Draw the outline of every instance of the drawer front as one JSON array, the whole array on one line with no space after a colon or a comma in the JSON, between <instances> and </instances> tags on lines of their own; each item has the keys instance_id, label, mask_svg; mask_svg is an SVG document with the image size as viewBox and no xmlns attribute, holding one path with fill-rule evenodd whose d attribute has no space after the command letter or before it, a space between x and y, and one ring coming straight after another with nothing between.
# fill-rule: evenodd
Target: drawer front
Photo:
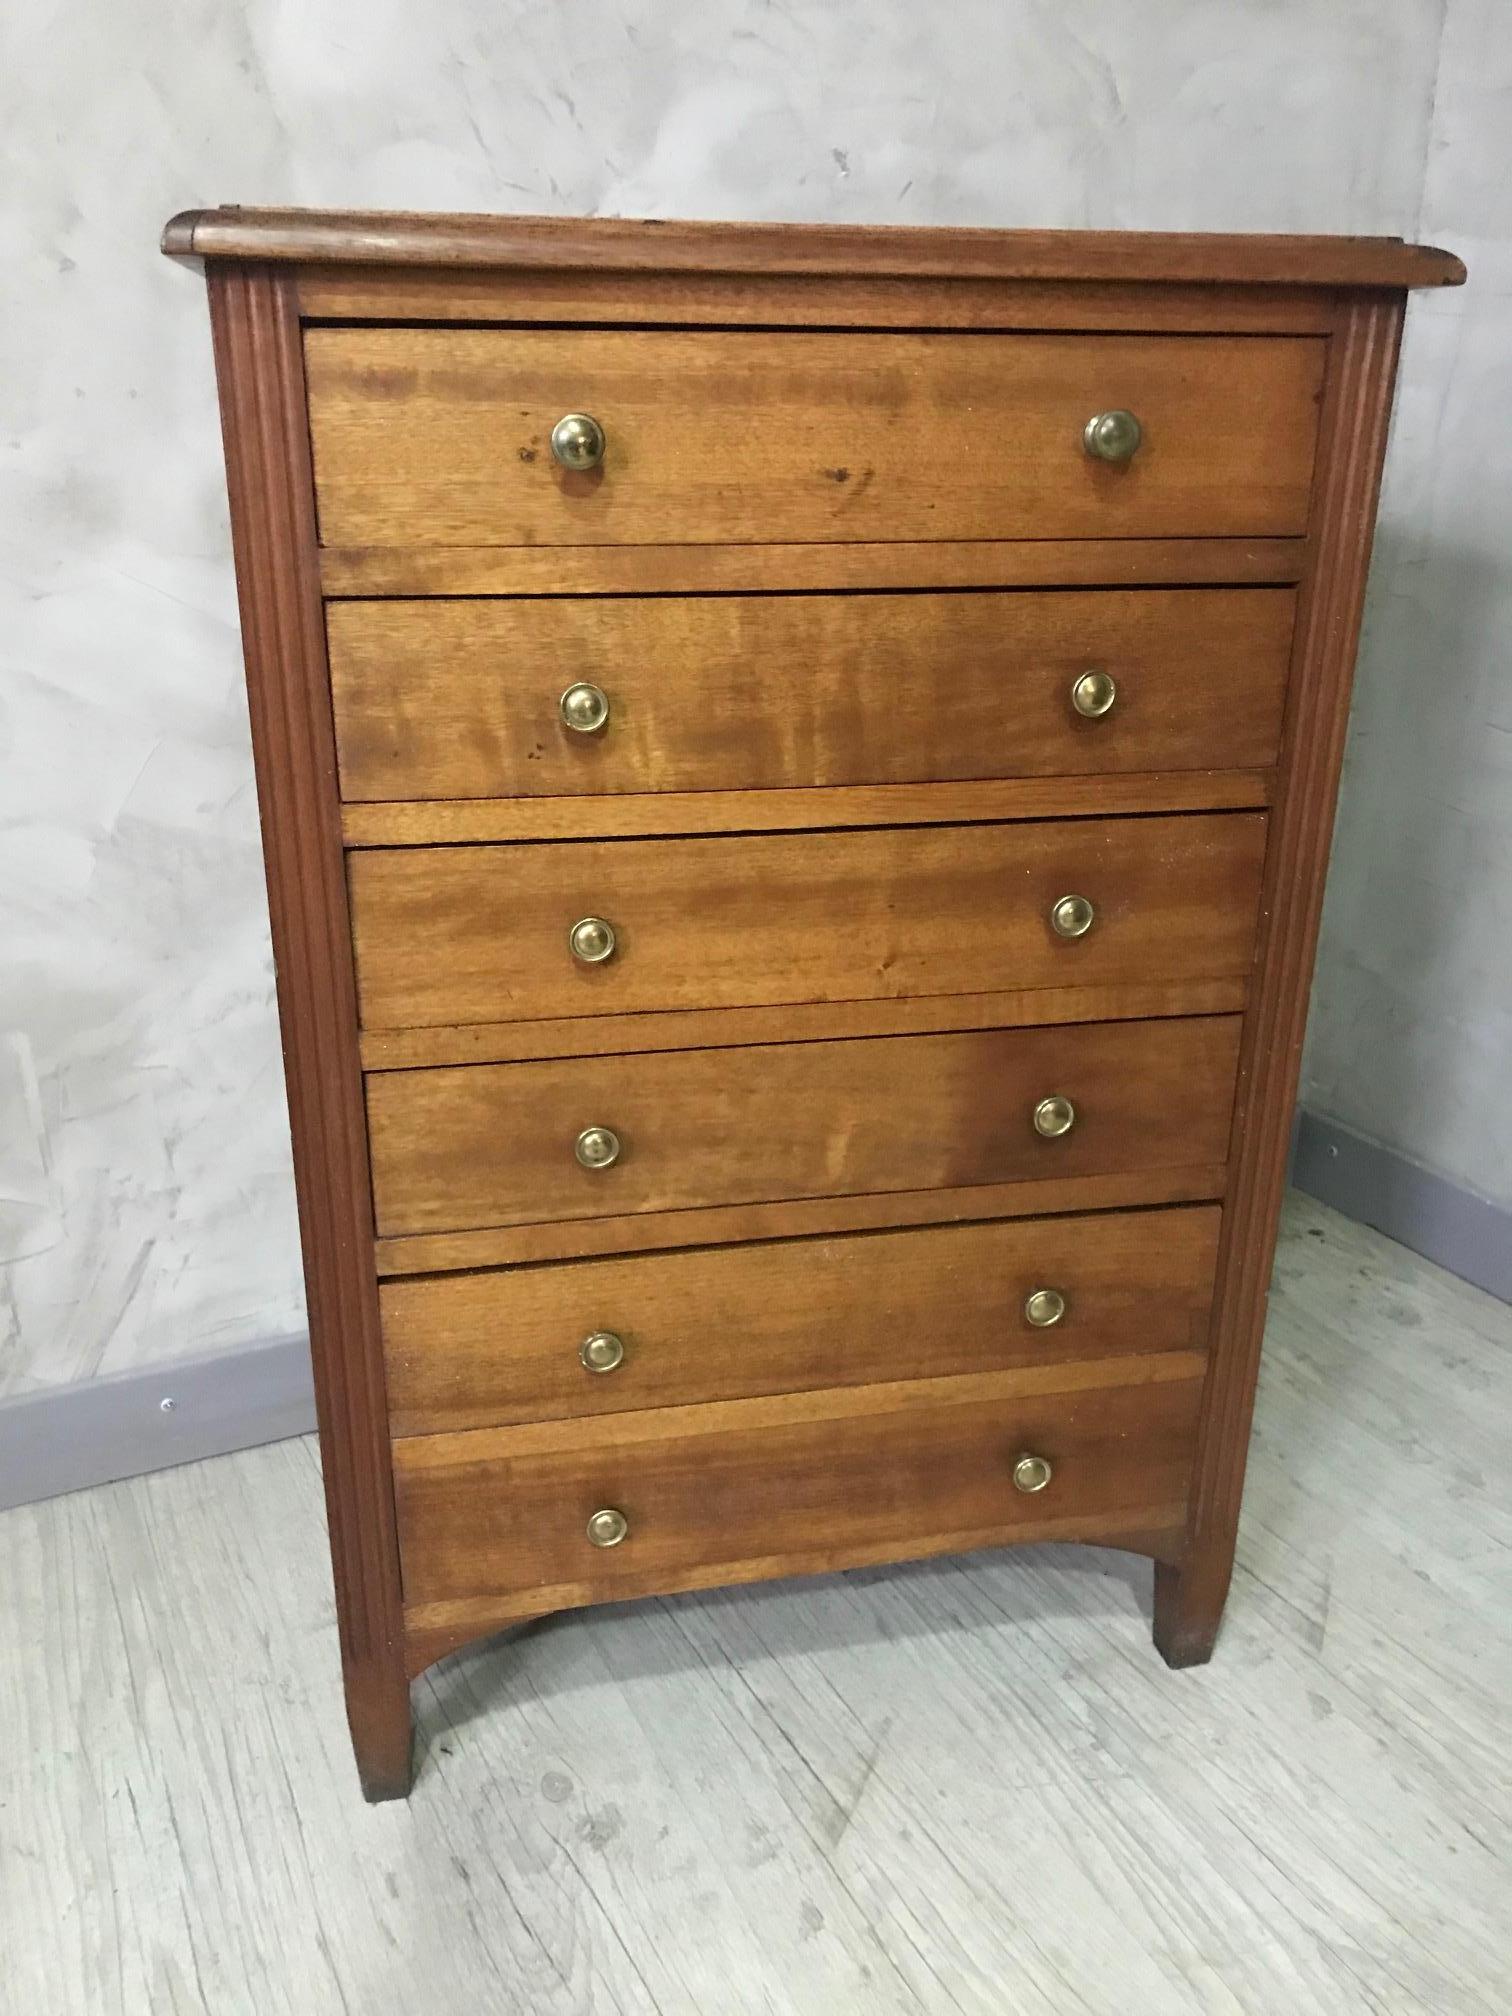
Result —
<instances>
[{"instance_id":1,"label":"drawer front","mask_svg":"<svg viewBox=\"0 0 1512 2016\"><path fill-rule=\"evenodd\" d=\"M1291 589L752 596L332 602L326 615L342 793L353 801L724 790L1272 766L1277 754L1295 602ZM570 726L561 697L582 684L597 687L608 715L596 726ZM1102 713L1080 713L1072 688L1093 668L1113 677L1112 701ZM1108 694L1083 687L1080 706L1102 706ZM588 695L581 720L594 724L601 702Z\"/></svg>"},{"instance_id":2,"label":"drawer front","mask_svg":"<svg viewBox=\"0 0 1512 2016\"><path fill-rule=\"evenodd\" d=\"M496 546L1300 534L1306 524L1325 343L1317 338L311 328L304 343L321 540L338 546ZM604 431L603 460L588 471L561 468L550 447L555 423L572 412L591 414ZM1124 465L1090 456L1082 438L1089 418L1115 408L1135 413L1144 441Z\"/></svg>"},{"instance_id":3,"label":"drawer front","mask_svg":"<svg viewBox=\"0 0 1512 2016\"><path fill-rule=\"evenodd\" d=\"M539 1591L542 1609L612 1598L619 1590L741 1579L742 1574L843 1566L850 1560L935 1552L1022 1537L1170 1530L1183 1516L1203 1362L1195 1353L1146 1361L1146 1383L1109 1385L1110 1366L1070 1366L1059 1375L1061 1390L1025 1393L1026 1374L886 1387L493 1431L402 1440L395 1444L395 1477L406 1604L415 1605L508 1591ZM1049 1484L1033 1494L1014 1487L1015 1464L1029 1452L1049 1461ZM619 1545L595 1546L587 1523L599 1511L619 1512L628 1528ZM1074 1386L1077 1375L1103 1383Z\"/></svg>"},{"instance_id":4,"label":"drawer front","mask_svg":"<svg viewBox=\"0 0 1512 2016\"><path fill-rule=\"evenodd\" d=\"M873 1039L830 1041L379 1073L367 1080L376 1219L382 1236L746 1203L1207 1166L1226 1161L1241 1017L1225 1016ZM599 1128L617 1136L619 1157L608 1167L581 1167L574 1148L582 1132ZM1053 1139L1035 1132L1035 1107L1052 1094L1070 1098L1076 1115L1070 1130Z\"/></svg>"},{"instance_id":5,"label":"drawer front","mask_svg":"<svg viewBox=\"0 0 1512 2016\"><path fill-rule=\"evenodd\" d=\"M1220 1212L1209 1206L854 1235L396 1281L380 1288L391 1429L411 1435L718 1401L817 1388L991 1372L1006 1366L1205 1348Z\"/></svg>"},{"instance_id":6,"label":"drawer front","mask_svg":"<svg viewBox=\"0 0 1512 2016\"><path fill-rule=\"evenodd\" d=\"M1170 982L1244 975L1252 965L1266 824L1263 813L1235 813L661 840L356 851L349 872L360 1015L365 1029L381 1029L654 1011L883 999L1043 986Z\"/></svg>"}]
</instances>

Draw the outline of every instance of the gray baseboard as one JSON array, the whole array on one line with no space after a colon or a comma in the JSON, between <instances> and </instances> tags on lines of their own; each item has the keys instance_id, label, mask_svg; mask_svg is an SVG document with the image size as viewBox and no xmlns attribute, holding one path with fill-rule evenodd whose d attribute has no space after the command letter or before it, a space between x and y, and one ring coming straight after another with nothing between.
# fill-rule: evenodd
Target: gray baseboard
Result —
<instances>
[{"instance_id":1,"label":"gray baseboard","mask_svg":"<svg viewBox=\"0 0 1512 2016\"><path fill-rule=\"evenodd\" d=\"M0 1400L0 1510L308 1432L316 1425L308 1339L301 1335Z\"/></svg>"},{"instance_id":2,"label":"gray baseboard","mask_svg":"<svg viewBox=\"0 0 1512 2016\"><path fill-rule=\"evenodd\" d=\"M1352 1219L1372 1227L1504 1302L1512 1302L1512 1213L1416 1165L1397 1152L1370 1141L1317 1114L1304 1110L1298 1116L1291 1179L1299 1188Z\"/></svg>"}]
</instances>

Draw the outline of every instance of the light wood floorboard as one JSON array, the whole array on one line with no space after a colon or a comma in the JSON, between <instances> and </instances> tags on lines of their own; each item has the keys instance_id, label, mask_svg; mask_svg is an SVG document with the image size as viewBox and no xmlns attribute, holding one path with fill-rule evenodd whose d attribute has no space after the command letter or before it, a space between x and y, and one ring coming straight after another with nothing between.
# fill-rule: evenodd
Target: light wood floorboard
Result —
<instances>
[{"instance_id":1,"label":"light wood floorboard","mask_svg":"<svg viewBox=\"0 0 1512 2016\"><path fill-rule=\"evenodd\" d=\"M314 1444L291 1442L12 1512L0 1521L0 2008L9 2016L441 2016L477 2010L523 2016L880 2016L963 2011L982 2016L1495 2016L1512 2006L1512 1493L1512 1312L1369 1232L1294 1198L1278 1265L1238 1573L1215 1663L1171 1675L1150 1647L1148 1564L1089 1550L1032 1550L572 1614L446 1663L416 1688L425 1754L412 1802L370 1810L360 1801L343 1724Z\"/></svg>"}]
</instances>

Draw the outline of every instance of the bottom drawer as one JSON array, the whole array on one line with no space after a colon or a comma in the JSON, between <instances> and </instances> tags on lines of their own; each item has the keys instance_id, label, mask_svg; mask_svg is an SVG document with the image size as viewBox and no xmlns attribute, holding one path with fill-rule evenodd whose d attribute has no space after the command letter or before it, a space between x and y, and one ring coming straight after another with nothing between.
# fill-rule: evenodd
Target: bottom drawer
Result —
<instances>
[{"instance_id":1,"label":"bottom drawer","mask_svg":"<svg viewBox=\"0 0 1512 2016\"><path fill-rule=\"evenodd\" d=\"M1169 1532L1182 1521L1205 1360L1201 1352L1177 1351L1140 1358L1027 1367L1003 1372L400 1440L394 1450L405 1604L412 1617L416 1607L498 1595L497 1616L524 1615L627 1596L930 1554L1020 1538L1108 1538ZM1041 1490L1019 1489L1014 1468L1026 1454L1045 1459L1050 1476ZM626 1530L616 1545L594 1545L589 1524L601 1512L618 1513Z\"/></svg>"}]
</instances>

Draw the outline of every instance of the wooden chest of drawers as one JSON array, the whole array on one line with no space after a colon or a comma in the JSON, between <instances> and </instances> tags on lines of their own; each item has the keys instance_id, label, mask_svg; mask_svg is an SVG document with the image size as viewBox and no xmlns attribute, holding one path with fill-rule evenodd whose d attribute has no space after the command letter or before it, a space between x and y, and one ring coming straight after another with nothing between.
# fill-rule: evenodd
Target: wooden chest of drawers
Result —
<instances>
[{"instance_id":1,"label":"wooden chest of drawers","mask_svg":"<svg viewBox=\"0 0 1512 2016\"><path fill-rule=\"evenodd\" d=\"M223 210L174 219L164 249L206 262L219 374L349 1713L367 1795L408 1789L411 1675L474 1637L559 1607L1031 1538L1105 1542L1154 1559L1156 1644L1173 1666L1209 1657L1225 1597L1358 620L1406 289L1462 279L1457 260L1392 241L1160 238L372 217Z\"/></svg>"}]
</instances>

